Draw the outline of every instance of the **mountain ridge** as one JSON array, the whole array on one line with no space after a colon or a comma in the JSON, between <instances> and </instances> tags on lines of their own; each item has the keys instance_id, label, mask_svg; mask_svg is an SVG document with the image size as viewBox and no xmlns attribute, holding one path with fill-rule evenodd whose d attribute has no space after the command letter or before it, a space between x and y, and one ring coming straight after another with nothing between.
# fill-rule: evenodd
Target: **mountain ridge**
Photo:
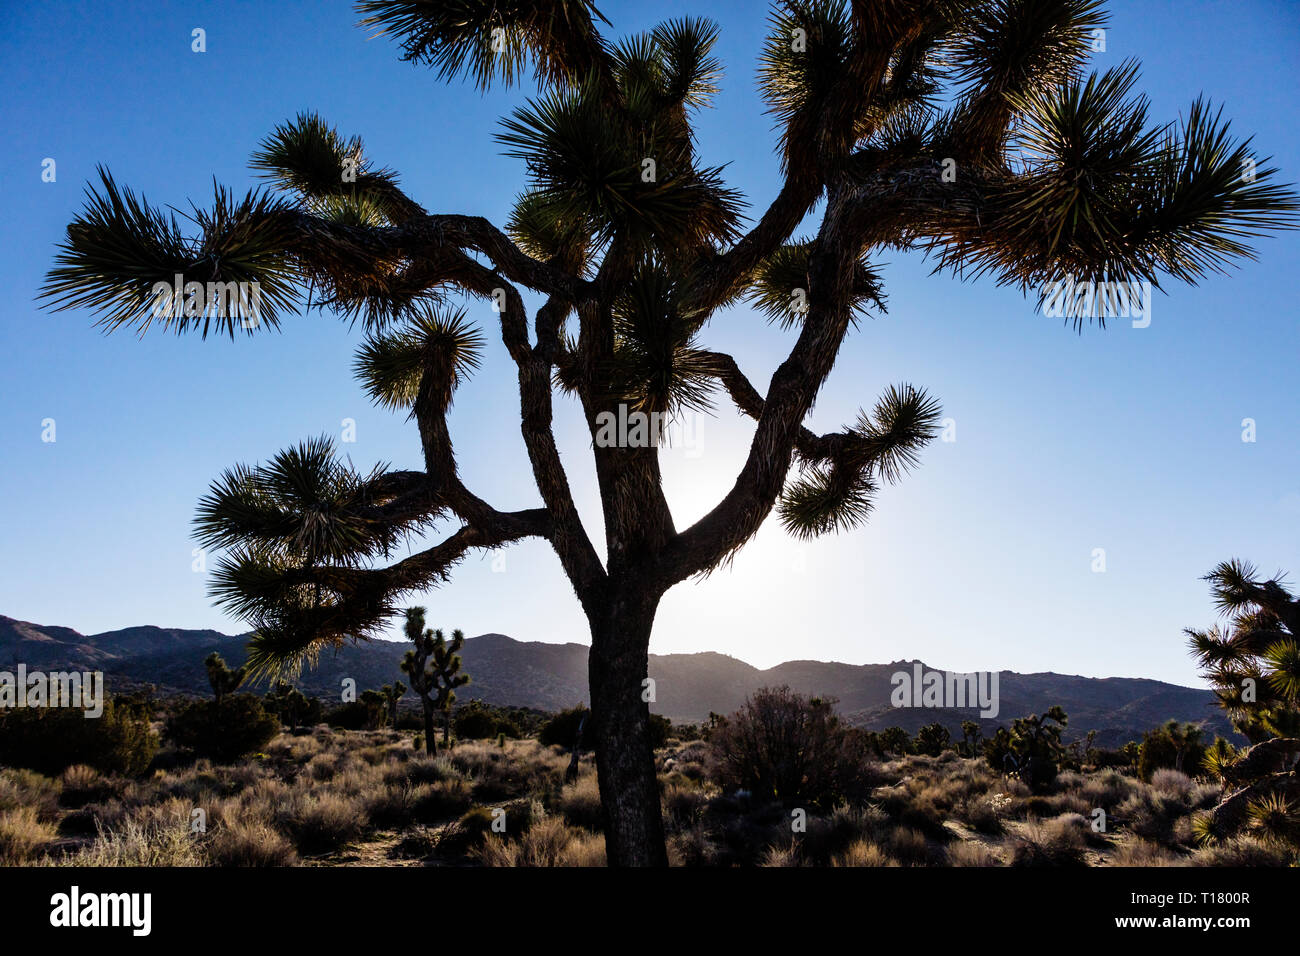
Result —
<instances>
[{"instance_id":1,"label":"mountain ridge","mask_svg":"<svg viewBox=\"0 0 1300 956\"><path fill-rule=\"evenodd\" d=\"M976 709L895 708L891 704L892 674L919 663L927 671L939 670L913 658L877 665L801 659L762 668L718 651L650 655L649 676L655 680L656 699L650 709L678 721L699 722L711 712L731 713L758 687L786 684L799 693L835 697L846 721L876 730L896 724L913 733L923 724L939 721L958 737L961 720L974 719L986 733L1019 717L1061 704L1070 718L1068 738L1096 730L1099 745L1117 746L1170 719L1200 723L1208 734L1233 734L1210 691L1179 686L1150 678L1088 677L1045 671L1027 674L999 670L1000 709L996 718L982 718ZM111 690L127 690L153 684L163 694L205 695L209 692L203 658L217 650L232 666L243 662L248 635L228 635L215 630L137 626L86 635L67 627L37 624L0 615L0 669L12 670L20 661L30 670L102 670ZM459 692L459 699L554 710L587 702L587 645L575 642L559 644L520 640L491 632L466 639L462 657L473 682ZM316 668L303 673L297 684L305 693L337 701L343 678L353 678L360 689L379 686L398 677L405 642L374 641L323 652Z\"/></svg>"}]
</instances>

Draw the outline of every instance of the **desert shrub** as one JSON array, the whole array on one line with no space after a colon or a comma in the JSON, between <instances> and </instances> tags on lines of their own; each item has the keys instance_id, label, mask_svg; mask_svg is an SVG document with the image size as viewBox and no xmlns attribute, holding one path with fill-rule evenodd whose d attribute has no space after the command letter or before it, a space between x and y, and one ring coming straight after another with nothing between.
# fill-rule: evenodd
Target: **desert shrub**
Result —
<instances>
[{"instance_id":1,"label":"desert shrub","mask_svg":"<svg viewBox=\"0 0 1300 956\"><path fill-rule=\"evenodd\" d=\"M1184 863L1182 858L1156 843L1137 837L1133 837L1120 844L1110 859L1111 865L1127 867L1154 867L1177 866Z\"/></svg>"},{"instance_id":2,"label":"desert shrub","mask_svg":"<svg viewBox=\"0 0 1300 956\"><path fill-rule=\"evenodd\" d=\"M335 729L354 730L362 730L366 728L371 718L371 711L365 704L358 700L344 703L325 712L323 719L328 726Z\"/></svg>"},{"instance_id":3,"label":"desert shrub","mask_svg":"<svg viewBox=\"0 0 1300 956\"><path fill-rule=\"evenodd\" d=\"M1158 792L1184 800L1189 798L1194 788L1194 783L1191 778L1181 771L1170 768L1162 768L1155 771L1151 776L1151 786Z\"/></svg>"},{"instance_id":4,"label":"desert shrub","mask_svg":"<svg viewBox=\"0 0 1300 956\"><path fill-rule=\"evenodd\" d=\"M408 823L414 818L418 793L417 787L401 782L382 786L365 798L365 808L367 817L372 826L382 828L399 827Z\"/></svg>"},{"instance_id":5,"label":"desert shrub","mask_svg":"<svg viewBox=\"0 0 1300 956\"><path fill-rule=\"evenodd\" d=\"M179 747L200 756L223 762L232 762L263 747L280 731L279 720L266 710L261 700L250 694L234 694L218 700L194 701L182 706L168 721L166 735Z\"/></svg>"},{"instance_id":6,"label":"desert shrub","mask_svg":"<svg viewBox=\"0 0 1300 956\"><path fill-rule=\"evenodd\" d=\"M843 800L858 800L870 790L869 755L861 735L849 733L833 714L833 701L799 696L786 687L757 690L734 715L711 733L710 776L725 789L745 789L760 799L774 800L788 806L830 807Z\"/></svg>"},{"instance_id":7,"label":"desert shrub","mask_svg":"<svg viewBox=\"0 0 1300 956\"><path fill-rule=\"evenodd\" d=\"M1014 799L1004 794L990 794L968 800L962 807L959 817L976 831L984 834L995 835L1003 833L1005 829L1003 819L1005 813L1009 810Z\"/></svg>"},{"instance_id":8,"label":"desert shrub","mask_svg":"<svg viewBox=\"0 0 1300 956\"><path fill-rule=\"evenodd\" d=\"M518 839L507 840L491 834L472 851L479 861L487 866L532 867L605 866L605 850L603 838L584 830L570 828L560 818L548 817L536 823Z\"/></svg>"},{"instance_id":9,"label":"desert shrub","mask_svg":"<svg viewBox=\"0 0 1300 956\"><path fill-rule=\"evenodd\" d=\"M671 833L668 837L668 852L671 865L686 867L702 867L714 865L716 858L716 851L707 826L701 821L687 828Z\"/></svg>"},{"instance_id":10,"label":"desert shrub","mask_svg":"<svg viewBox=\"0 0 1300 956\"><path fill-rule=\"evenodd\" d=\"M428 860L437 853L440 842L440 831L424 826L419 826L405 833L392 850L392 855L399 858ZM445 827L441 832L447 832Z\"/></svg>"},{"instance_id":11,"label":"desert shrub","mask_svg":"<svg viewBox=\"0 0 1300 956\"><path fill-rule=\"evenodd\" d=\"M459 778L451 778L432 784L419 785L415 789L412 810L414 820L427 823L435 823L459 816L467 811L471 805L471 788L467 782Z\"/></svg>"},{"instance_id":12,"label":"desert shrub","mask_svg":"<svg viewBox=\"0 0 1300 956\"><path fill-rule=\"evenodd\" d=\"M571 750L577 741L579 728L589 716L589 709L584 706L576 706L562 711L544 722L539 729L537 739L544 746L558 745L566 750ZM583 751L592 750L592 735L584 730L582 743Z\"/></svg>"},{"instance_id":13,"label":"desert shrub","mask_svg":"<svg viewBox=\"0 0 1300 956\"><path fill-rule=\"evenodd\" d=\"M0 865L20 865L30 862L44 846L55 838L55 830L53 826L40 820L34 807L19 807L0 811Z\"/></svg>"},{"instance_id":14,"label":"desert shrub","mask_svg":"<svg viewBox=\"0 0 1300 956\"><path fill-rule=\"evenodd\" d=\"M276 829L261 821L231 823L218 829L212 835L206 850L208 860L212 865L222 867L278 867L295 865L298 861L297 853L291 843Z\"/></svg>"},{"instance_id":15,"label":"desert shrub","mask_svg":"<svg viewBox=\"0 0 1300 956\"><path fill-rule=\"evenodd\" d=\"M109 800L102 803L92 803L65 813L58 820L57 826L59 834L65 836L96 836L102 829L110 829L120 826L129 814L126 806L119 800Z\"/></svg>"},{"instance_id":16,"label":"desert shrub","mask_svg":"<svg viewBox=\"0 0 1300 956\"><path fill-rule=\"evenodd\" d=\"M203 865L204 861L197 842L190 830L188 817L167 819L156 816L128 817L117 827L103 829L93 843L76 853L57 861L62 865L92 867L190 867Z\"/></svg>"},{"instance_id":17,"label":"desert shrub","mask_svg":"<svg viewBox=\"0 0 1300 956\"><path fill-rule=\"evenodd\" d=\"M136 775L146 770L157 751L158 739L150 730L148 712L142 706L105 699L102 714L97 718L87 718L79 708L28 708L0 711L0 761L11 766L33 769L49 775L57 775L70 766L83 764L105 773Z\"/></svg>"},{"instance_id":18,"label":"desert shrub","mask_svg":"<svg viewBox=\"0 0 1300 956\"><path fill-rule=\"evenodd\" d=\"M452 718L452 727L456 737L461 740L479 740L497 737L503 733L507 738L515 739L521 736L521 730L516 722L512 713L502 708L497 708L474 699L457 709Z\"/></svg>"},{"instance_id":19,"label":"desert shrub","mask_svg":"<svg viewBox=\"0 0 1300 956\"><path fill-rule=\"evenodd\" d=\"M437 838L436 851L440 857L457 857L465 854L482 842L485 835L491 832L493 817L492 811L489 807L476 806L467 811L457 820L443 829Z\"/></svg>"},{"instance_id":20,"label":"desert shrub","mask_svg":"<svg viewBox=\"0 0 1300 956\"><path fill-rule=\"evenodd\" d=\"M1180 724L1172 719L1163 726L1146 733L1140 747L1138 761L1138 774L1143 780L1150 781L1157 770L1165 768L1195 772L1200 770L1204 761L1206 750L1201 729L1194 724Z\"/></svg>"},{"instance_id":21,"label":"desert shrub","mask_svg":"<svg viewBox=\"0 0 1300 956\"><path fill-rule=\"evenodd\" d=\"M390 782L399 779L413 783L435 783L460 777L460 773L445 756L432 757L420 751L397 766L385 769L385 780Z\"/></svg>"},{"instance_id":22,"label":"desert shrub","mask_svg":"<svg viewBox=\"0 0 1300 956\"><path fill-rule=\"evenodd\" d=\"M857 843L871 842L888 828L889 823L887 815L878 808L841 805L825 816L808 818L806 832L795 836L794 843L798 848L803 862L821 866L831 863L833 858L847 852Z\"/></svg>"},{"instance_id":23,"label":"desert shrub","mask_svg":"<svg viewBox=\"0 0 1300 956\"><path fill-rule=\"evenodd\" d=\"M762 853L761 860L759 865L765 867L796 867L804 865L799 848L792 842L787 844L770 846Z\"/></svg>"},{"instance_id":24,"label":"desert shrub","mask_svg":"<svg viewBox=\"0 0 1300 956\"><path fill-rule=\"evenodd\" d=\"M1145 839L1168 845L1176 842L1175 825L1179 819L1190 814L1192 808L1178 798L1150 789L1144 789L1136 792L1116 808L1116 816L1129 832Z\"/></svg>"},{"instance_id":25,"label":"desert shrub","mask_svg":"<svg viewBox=\"0 0 1300 956\"><path fill-rule=\"evenodd\" d=\"M993 867L1000 866L1001 862L997 855L987 846L977 841L960 841L949 846L946 852L946 861L949 866L958 867Z\"/></svg>"},{"instance_id":26,"label":"desert shrub","mask_svg":"<svg viewBox=\"0 0 1300 956\"><path fill-rule=\"evenodd\" d=\"M1086 837L1082 818L1075 814L1068 814L1060 818L1030 825L1020 834L1007 838L1011 866L1017 867L1038 866L1061 867L1086 865L1085 857Z\"/></svg>"},{"instance_id":27,"label":"desert shrub","mask_svg":"<svg viewBox=\"0 0 1300 956\"><path fill-rule=\"evenodd\" d=\"M1293 865L1296 861L1296 853L1277 842L1262 840L1250 835L1243 835L1196 850L1188 861L1194 866L1237 867L1283 867Z\"/></svg>"},{"instance_id":28,"label":"desert shrub","mask_svg":"<svg viewBox=\"0 0 1300 956\"><path fill-rule=\"evenodd\" d=\"M1079 795L1095 807L1101 807L1109 810L1127 798L1141 786L1137 781L1114 770L1110 770L1088 777L1079 791Z\"/></svg>"},{"instance_id":29,"label":"desert shrub","mask_svg":"<svg viewBox=\"0 0 1300 956\"><path fill-rule=\"evenodd\" d=\"M930 849L924 835L911 827L899 826L891 830L883 841L883 848L890 857L906 865L924 865L930 861Z\"/></svg>"},{"instance_id":30,"label":"desert shrub","mask_svg":"<svg viewBox=\"0 0 1300 956\"><path fill-rule=\"evenodd\" d=\"M568 824L598 832L603 827L604 813L597 778L593 773L578 778L579 780L561 791L558 803L559 812Z\"/></svg>"},{"instance_id":31,"label":"desert shrub","mask_svg":"<svg viewBox=\"0 0 1300 956\"><path fill-rule=\"evenodd\" d=\"M115 782L104 778L92 766L77 764L65 769L60 778L61 786L59 800L63 807L77 808L93 802L101 801L118 794L122 788Z\"/></svg>"},{"instance_id":32,"label":"desert shrub","mask_svg":"<svg viewBox=\"0 0 1300 956\"><path fill-rule=\"evenodd\" d=\"M60 783L32 770L15 768L0 769L0 811L25 807L35 808L41 820L53 820L59 815Z\"/></svg>"},{"instance_id":33,"label":"desert shrub","mask_svg":"<svg viewBox=\"0 0 1300 956\"><path fill-rule=\"evenodd\" d=\"M295 802L282 813L281 822L290 834L299 851L311 854L331 851L357 838L361 833L366 821L363 807L357 802L333 793L312 794Z\"/></svg>"},{"instance_id":34,"label":"desert shrub","mask_svg":"<svg viewBox=\"0 0 1300 956\"><path fill-rule=\"evenodd\" d=\"M675 774L662 788L662 806L667 827L680 829L690 825L706 812L709 802L709 796L701 787L690 782L684 777Z\"/></svg>"},{"instance_id":35,"label":"desert shrub","mask_svg":"<svg viewBox=\"0 0 1300 956\"><path fill-rule=\"evenodd\" d=\"M830 863L832 867L884 867L897 866L896 862L883 850L875 844L864 839L856 841L842 853L835 856Z\"/></svg>"}]
</instances>

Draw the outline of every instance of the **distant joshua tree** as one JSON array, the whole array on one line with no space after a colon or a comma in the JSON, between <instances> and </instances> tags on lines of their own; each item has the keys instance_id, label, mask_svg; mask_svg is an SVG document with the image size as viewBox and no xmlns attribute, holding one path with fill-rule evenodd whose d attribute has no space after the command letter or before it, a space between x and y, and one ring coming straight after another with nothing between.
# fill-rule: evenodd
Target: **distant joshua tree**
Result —
<instances>
[{"instance_id":1,"label":"distant joshua tree","mask_svg":"<svg viewBox=\"0 0 1300 956\"><path fill-rule=\"evenodd\" d=\"M456 698L455 689L470 682L469 676L461 672L461 659L459 652L463 645L465 635L459 630L454 630L449 644L441 630L425 629L425 607L413 607L406 610L406 636L414 643L414 649L407 651L400 667L410 677L412 689L421 697L424 722L424 739L426 752L432 754L436 749L434 726L434 712L442 713L444 747L449 745L450 731L450 712Z\"/></svg>"},{"instance_id":2,"label":"distant joshua tree","mask_svg":"<svg viewBox=\"0 0 1300 956\"><path fill-rule=\"evenodd\" d=\"M391 685L384 685L380 691L386 702L388 717L388 721L391 726L396 727L398 719L398 704L408 688L402 681L398 680Z\"/></svg>"},{"instance_id":3,"label":"distant joshua tree","mask_svg":"<svg viewBox=\"0 0 1300 956\"><path fill-rule=\"evenodd\" d=\"M697 151L696 117L718 90L717 25L684 17L615 41L591 0L362 0L365 28L395 38L405 59L484 88L533 75L542 90L505 120L498 141L525 165L526 181L503 229L477 216L428 213L351 138L310 114L275 128L252 158L282 195L216 193L210 208L192 212L193 233L103 172L81 215L71 223L43 293L53 307L97 310L105 327L228 333L273 329L303 301L361 322L367 333L355 371L374 401L414 417L424 453L418 470L356 469L322 438L223 474L198 509L200 543L227 550L212 579L217 601L253 626L250 659L256 669L297 668L331 645L381 635L405 595L441 585L467 553L538 538L550 544L589 622L591 727L611 865L668 864L645 681L655 612L669 589L726 566L772 516L801 539L857 528L869 519L880 485L901 480L943 424L939 404L920 387L892 384L848 427L818 435L803 425L847 340L868 313L885 311L879 254L915 248L962 277L988 276L1036 296L1075 326L1103 322L1115 297L1089 290L1197 280L1251 254L1250 238L1294 225L1295 197L1207 102L1195 101L1179 125L1150 123L1134 62L1085 76L1085 65L1108 20L1097 0L779 0L757 67L759 88L775 121L781 183L770 204L744 219L745 199ZM451 296L485 302L518 377L518 426L542 506L500 511L463 484L446 419L455 391L481 363L483 337ZM659 421L711 409L720 394L756 424L745 461L723 498L689 527L679 527L662 486ZM734 357L703 344L713 318L745 300L792 339L769 381L754 383ZM603 520L603 548L588 536L552 426L557 393L581 407ZM457 530L391 563L393 546L451 519Z\"/></svg>"},{"instance_id":4,"label":"distant joshua tree","mask_svg":"<svg viewBox=\"0 0 1300 956\"><path fill-rule=\"evenodd\" d=\"M219 707L227 695L235 692L242 684L247 676L247 669L245 665L234 669L229 668L218 652L212 652L204 661L209 682Z\"/></svg>"},{"instance_id":5,"label":"distant joshua tree","mask_svg":"<svg viewBox=\"0 0 1300 956\"><path fill-rule=\"evenodd\" d=\"M922 755L939 756L950 744L950 731L938 722L920 727L916 736L916 751Z\"/></svg>"},{"instance_id":6,"label":"distant joshua tree","mask_svg":"<svg viewBox=\"0 0 1300 956\"><path fill-rule=\"evenodd\" d=\"M959 753L965 757L977 757L981 751L982 739L980 724L970 720L963 720L961 724L962 740L958 747Z\"/></svg>"}]
</instances>

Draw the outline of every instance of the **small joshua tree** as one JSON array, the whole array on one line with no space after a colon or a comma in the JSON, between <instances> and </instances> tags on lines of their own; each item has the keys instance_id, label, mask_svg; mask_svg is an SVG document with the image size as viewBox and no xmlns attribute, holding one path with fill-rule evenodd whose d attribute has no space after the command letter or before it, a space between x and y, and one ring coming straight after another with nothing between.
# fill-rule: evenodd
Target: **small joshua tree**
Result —
<instances>
[{"instance_id":1,"label":"small joshua tree","mask_svg":"<svg viewBox=\"0 0 1300 956\"><path fill-rule=\"evenodd\" d=\"M313 703L303 693L286 681L278 680L266 699L269 708L276 713L282 723L291 728L301 726L313 712Z\"/></svg>"},{"instance_id":2,"label":"small joshua tree","mask_svg":"<svg viewBox=\"0 0 1300 956\"><path fill-rule=\"evenodd\" d=\"M981 730L979 724L970 720L964 720L961 725L962 735L962 740L957 749L961 755L967 757L976 757L980 753L982 740Z\"/></svg>"},{"instance_id":3,"label":"small joshua tree","mask_svg":"<svg viewBox=\"0 0 1300 956\"><path fill-rule=\"evenodd\" d=\"M388 709L388 703L386 695L381 691L366 689L360 696L360 702L365 709L366 729L373 730L382 728L387 723Z\"/></svg>"},{"instance_id":4,"label":"small joshua tree","mask_svg":"<svg viewBox=\"0 0 1300 956\"><path fill-rule=\"evenodd\" d=\"M411 680L411 687L420 697L423 709L425 749L431 755L436 749L434 726L434 712L441 711L443 718L443 746L449 746L450 728L450 711L455 699L455 689L468 683L468 675L460 673L461 661L459 653L464 641L464 634L459 630L453 631L451 642L447 642L442 630L425 629L425 608L413 607L406 610L405 635L414 643L414 649L406 652L401 667Z\"/></svg>"},{"instance_id":5,"label":"small joshua tree","mask_svg":"<svg viewBox=\"0 0 1300 956\"><path fill-rule=\"evenodd\" d=\"M916 749L918 753L930 756L939 756L950 744L950 732L941 724L936 722L922 727L918 730L916 738Z\"/></svg>"},{"instance_id":6,"label":"small joshua tree","mask_svg":"<svg viewBox=\"0 0 1300 956\"><path fill-rule=\"evenodd\" d=\"M242 666L234 669L229 668L218 652L213 652L204 660L209 682L219 707L226 695L234 693L242 684L247 674L246 667Z\"/></svg>"},{"instance_id":7,"label":"small joshua tree","mask_svg":"<svg viewBox=\"0 0 1300 956\"><path fill-rule=\"evenodd\" d=\"M398 719L398 703L408 689L402 681L398 680L391 685L384 685L380 692L384 697L387 705L388 721L391 726L396 727Z\"/></svg>"}]
</instances>

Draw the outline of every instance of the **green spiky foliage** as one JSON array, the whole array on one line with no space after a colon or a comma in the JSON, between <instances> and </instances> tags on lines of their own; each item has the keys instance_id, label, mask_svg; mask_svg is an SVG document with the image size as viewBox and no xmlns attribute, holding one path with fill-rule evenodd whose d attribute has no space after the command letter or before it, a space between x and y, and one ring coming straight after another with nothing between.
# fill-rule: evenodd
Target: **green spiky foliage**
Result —
<instances>
[{"instance_id":1,"label":"green spiky foliage","mask_svg":"<svg viewBox=\"0 0 1300 956\"><path fill-rule=\"evenodd\" d=\"M232 669L227 664L218 652L212 652L204 661L207 676L216 701L219 706L227 695L233 694L241 686L248 675L246 666L242 666Z\"/></svg>"},{"instance_id":2,"label":"green spiky foliage","mask_svg":"<svg viewBox=\"0 0 1300 956\"><path fill-rule=\"evenodd\" d=\"M415 647L406 652L400 668L410 678L412 688L421 698L424 721L424 741L427 753L432 754L436 751L433 717L435 712L442 714L444 747L450 746L450 714L456 699L455 690L471 681L469 676L461 672L462 660L459 653L463 646L464 636L460 630L453 631L449 642L442 631L425 628L425 607L410 607L405 612L405 634Z\"/></svg>"},{"instance_id":3,"label":"green spiky foliage","mask_svg":"<svg viewBox=\"0 0 1300 956\"><path fill-rule=\"evenodd\" d=\"M1251 825L1274 837L1293 839L1295 832L1276 824L1285 817L1285 807L1300 806L1300 649L1300 604L1280 571L1265 579L1251 563L1234 558L1221 563L1204 576L1222 620L1204 629L1184 629L1191 650L1234 728L1249 740L1250 746L1237 750L1227 746L1212 748L1206 759L1206 769L1225 784L1225 797L1213 811L1210 836L1231 834Z\"/></svg>"},{"instance_id":4,"label":"green spiky foliage","mask_svg":"<svg viewBox=\"0 0 1300 956\"><path fill-rule=\"evenodd\" d=\"M378 405L410 414L420 431L422 462L409 470L355 468L322 439L224 474L199 506L199 540L225 552L213 580L216 600L255 629L249 667L260 674L289 673L339 642L377 637L412 595L442 584L465 556L535 537L550 544L591 624L591 727L612 863L665 864L667 857L650 745L650 711L640 695L656 606L670 588L726 565L773 514L796 538L861 528L883 488L912 468L940 422L938 403L918 386L872 383L883 395L847 427L818 435L803 424L842 349L884 311L883 253L910 249L930 254L940 267L1033 291L1062 278L1195 281L1250 256L1252 238L1295 224L1296 198L1216 110L1199 100L1177 125L1149 120L1132 63L1095 75L1086 68L1092 31L1108 23L1096 0L778 0L760 51L758 82L774 122L781 185L768 205L753 210L700 149L694 127L722 85L717 26L702 18L674 18L642 33L618 36L589 0L363 0L363 27L396 43L404 59L483 89L534 79L538 89L503 119L498 145L523 165L514 208L501 228L479 217L425 211L356 138L307 113L274 128L252 156L265 187L240 199L220 188L210 210L178 218L114 183L107 172L68 231L43 292L52 308L89 308L107 327L256 334L301 304L331 311L365 330L355 372ZM491 322L519 376L519 424L541 506L501 511L461 481L446 418L453 398L481 360L477 315ZM749 451L732 487L699 521L678 528L662 486L658 443L626 448L595 441L600 423L630 409L673 416L716 413L723 397L756 425ZM576 401L589 429L606 541L598 549L581 519L552 426L556 395ZM733 308L738 322L768 320L790 339L789 353L761 391L731 355L707 347L713 318ZM152 289L176 277L260 283L260 314L153 314ZM457 528L438 542L429 539L446 520Z\"/></svg>"}]
</instances>

